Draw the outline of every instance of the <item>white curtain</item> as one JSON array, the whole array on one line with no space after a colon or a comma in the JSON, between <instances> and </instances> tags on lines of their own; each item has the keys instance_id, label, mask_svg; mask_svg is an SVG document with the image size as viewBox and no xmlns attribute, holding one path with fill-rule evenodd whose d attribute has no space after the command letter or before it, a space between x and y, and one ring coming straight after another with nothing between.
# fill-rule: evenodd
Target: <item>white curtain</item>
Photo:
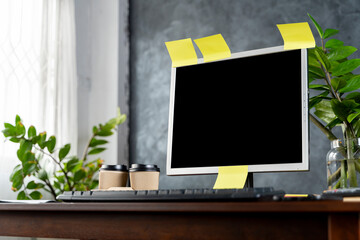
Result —
<instances>
[{"instance_id":1,"label":"white curtain","mask_svg":"<svg viewBox=\"0 0 360 240\"><path fill-rule=\"evenodd\" d=\"M43 70L40 77L42 88L41 92L43 101L41 101L41 111L44 113L42 119L42 125L56 136L60 147L61 146L71 141L72 153L77 154L77 85L76 62L75 37L74 0L45 0L44 5L42 23L42 32L43 30L41 45L43 49L41 56L41 66Z\"/></svg>"},{"instance_id":2,"label":"white curtain","mask_svg":"<svg viewBox=\"0 0 360 240\"><path fill-rule=\"evenodd\" d=\"M67 143L71 143L73 155L77 153L77 84L75 38L74 0L1 0L0 5L0 129L2 130L4 122L14 123L16 114L20 115L26 127L34 125L38 132L47 131L48 136L53 135L57 136L57 146L59 147ZM13 168L19 161L16 156L16 150L18 145L11 142L0 141L0 199L16 197L17 193L12 193L9 178ZM4 139L2 133L0 139Z\"/></svg>"}]
</instances>

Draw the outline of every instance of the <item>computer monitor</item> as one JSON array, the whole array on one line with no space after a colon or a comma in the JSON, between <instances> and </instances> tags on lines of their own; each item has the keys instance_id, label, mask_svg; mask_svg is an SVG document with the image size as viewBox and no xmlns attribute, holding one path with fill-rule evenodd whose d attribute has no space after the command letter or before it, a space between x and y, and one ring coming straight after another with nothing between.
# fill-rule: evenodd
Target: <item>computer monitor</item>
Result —
<instances>
[{"instance_id":1,"label":"computer monitor","mask_svg":"<svg viewBox=\"0 0 360 240\"><path fill-rule=\"evenodd\" d=\"M198 59L198 64L187 66L172 68L171 79L168 134L167 161L167 175L212 174L217 174L219 166L227 166L248 165L248 172L309 171L308 99L307 56L307 49L291 50L284 50L283 46L275 47L235 53L229 58L217 61L204 63L203 59Z\"/></svg>"}]
</instances>

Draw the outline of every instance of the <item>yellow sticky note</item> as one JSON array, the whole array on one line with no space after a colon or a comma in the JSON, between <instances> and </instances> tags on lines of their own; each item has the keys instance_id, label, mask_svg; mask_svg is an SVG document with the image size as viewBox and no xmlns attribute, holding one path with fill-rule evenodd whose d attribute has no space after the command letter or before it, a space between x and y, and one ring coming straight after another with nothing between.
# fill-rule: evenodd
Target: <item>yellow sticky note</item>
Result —
<instances>
[{"instance_id":1,"label":"yellow sticky note","mask_svg":"<svg viewBox=\"0 0 360 240\"><path fill-rule=\"evenodd\" d=\"M299 198L302 197L308 197L308 194L285 194L284 197L290 198L295 197Z\"/></svg>"},{"instance_id":2,"label":"yellow sticky note","mask_svg":"<svg viewBox=\"0 0 360 240\"><path fill-rule=\"evenodd\" d=\"M311 31L309 24L306 22L301 22L303 23L282 24L278 24L277 26L281 34L284 41L284 48L285 50L296 49L307 48L311 48L315 47L315 40Z\"/></svg>"},{"instance_id":3,"label":"yellow sticky note","mask_svg":"<svg viewBox=\"0 0 360 240\"><path fill-rule=\"evenodd\" d=\"M170 57L172 61L172 68L177 67L189 65L197 64L197 57L191 38L186 38L188 39L177 40L175 41L165 42L165 44L169 53Z\"/></svg>"},{"instance_id":4,"label":"yellow sticky note","mask_svg":"<svg viewBox=\"0 0 360 240\"><path fill-rule=\"evenodd\" d=\"M214 35L194 40L194 41L197 45L202 53L204 58L204 62L208 62L222 59L226 58L231 57L231 52L227 44L221 34L216 34L218 35Z\"/></svg>"},{"instance_id":5,"label":"yellow sticky note","mask_svg":"<svg viewBox=\"0 0 360 240\"><path fill-rule=\"evenodd\" d=\"M244 187L246 179L247 179L248 171L248 166L229 166L225 167L219 167L218 172L218 176L213 188L216 189L223 189L236 188L241 189Z\"/></svg>"}]
</instances>

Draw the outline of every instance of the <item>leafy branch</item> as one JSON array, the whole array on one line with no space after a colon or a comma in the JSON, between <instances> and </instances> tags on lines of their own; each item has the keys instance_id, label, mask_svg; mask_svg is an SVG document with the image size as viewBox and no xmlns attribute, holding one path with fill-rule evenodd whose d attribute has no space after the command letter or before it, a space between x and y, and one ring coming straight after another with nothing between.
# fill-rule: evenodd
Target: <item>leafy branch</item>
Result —
<instances>
[{"instance_id":1,"label":"leafy branch","mask_svg":"<svg viewBox=\"0 0 360 240\"><path fill-rule=\"evenodd\" d=\"M321 41L321 46L317 46L313 49L309 49L308 53L309 75L309 88L314 91L321 91L309 100L309 109L315 108L314 115L310 114L310 120L326 135L329 140L333 140L339 138L334 135L332 131L335 126L343 126L343 135L346 140L341 153L347 161L346 166L342 163L343 166L328 179L329 185L340 179L338 187L345 187L348 179L351 187L357 186L356 171L360 171L360 164L358 159L354 159L355 145L352 139L360 137L360 95L359 91L360 85L360 75L351 73L360 66L360 59L348 59L357 49L351 46L344 46L344 42L337 39L328 39L340 32L335 29L326 29L324 32L320 26L310 14L308 14L315 26L319 34ZM313 80L323 80L323 84L313 84ZM324 122L323 125L318 119Z\"/></svg>"},{"instance_id":2,"label":"leafy branch","mask_svg":"<svg viewBox=\"0 0 360 240\"><path fill-rule=\"evenodd\" d=\"M104 124L100 124L93 127L92 135L85 148L83 155L81 159L75 156L68 156L71 148L70 144L65 145L59 149L55 149L56 143L56 137L51 135L48 139L46 132L37 133L34 126L30 126L27 131L18 114L15 119L15 124L4 123L5 129L2 131L5 137L11 141L20 145L17 151L17 156L20 162L13 170L10 176L10 180L12 183L12 190L18 193L17 199L21 200L26 199L42 199L41 189L50 193L54 199L62 192L75 190L82 191L88 190L96 188L98 184L97 173L103 162L100 158L89 162L87 158L90 155L96 155L107 149L103 146L109 142L101 138L113 135L117 126L123 123L126 119L126 115L121 113L118 107L117 116ZM48 165L48 160L56 170L51 171ZM29 177L36 180L25 181Z\"/></svg>"}]
</instances>

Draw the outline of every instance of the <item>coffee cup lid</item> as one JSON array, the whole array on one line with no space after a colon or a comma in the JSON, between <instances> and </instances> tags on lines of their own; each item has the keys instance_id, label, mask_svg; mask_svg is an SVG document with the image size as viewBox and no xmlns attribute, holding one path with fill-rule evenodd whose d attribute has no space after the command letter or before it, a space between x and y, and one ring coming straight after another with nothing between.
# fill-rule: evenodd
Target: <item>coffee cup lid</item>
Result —
<instances>
[{"instance_id":1,"label":"coffee cup lid","mask_svg":"<svg viewBox=\"0 0 360 240\"><path fill-rule=\"evenodd\" d=\"M116 171L128 171L127 166L125 165L101 165L103 166L99 169L101 170Z\"/></svg>"},{"instance_id":2,"label":"coffee cup lid","mask_svg":"<svg viewBox=\"0 0 360 240\"><path fill-rule=\"evenodd\" d=\"M130 169L129 167L129 171L133 172L136 171L160 171L160 168L157 167L157 165L151 164L133 164L132 164Z\"/></svg>"}]
</instances>

